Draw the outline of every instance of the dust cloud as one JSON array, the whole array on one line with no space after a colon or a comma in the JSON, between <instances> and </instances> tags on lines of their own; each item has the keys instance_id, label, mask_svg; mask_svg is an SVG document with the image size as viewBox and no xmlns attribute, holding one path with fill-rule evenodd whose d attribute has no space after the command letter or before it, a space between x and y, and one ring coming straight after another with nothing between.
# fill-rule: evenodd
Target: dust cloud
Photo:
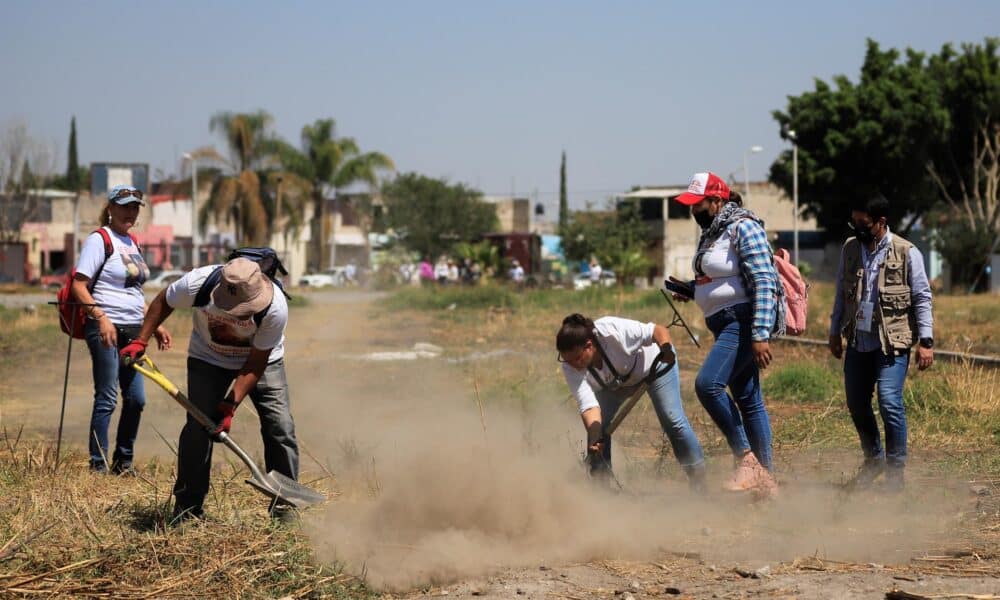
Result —
<instances>
[{"instance_id":1,"label":"dust cloud","mask_svg":"<svg viewBox=\"0 0 1000 600\"><path fill-rule=\"evenodd\" d=\"M626 468L620 447L617 464L625 492L615 492L588 479L580 463L583 433L574 410L556 399L539 399L536 407L489 405L481 418L469 375L439 361L344 365L339 374L313 369L309 383L294 390L297 398L323 409L297 421L311 454L325 456L336 475L339 497L321 509L305 514L305 527L321 560L337 561L378 588L398 590L441 584L511 568L605 559L652 559L665 552L699 552L706 562L789 560L803 555L883 564L908 559L910 550L949 530L961 503L946 490L929 490L916 502L911 496L845 495L829 485L789 481L776 501L759 504L717 492L704 499L690 494L675 462L667 462L667 476ZM727 455L708 457L712 489L718 489L731 464Z\"/></svg>"}]
</instances>

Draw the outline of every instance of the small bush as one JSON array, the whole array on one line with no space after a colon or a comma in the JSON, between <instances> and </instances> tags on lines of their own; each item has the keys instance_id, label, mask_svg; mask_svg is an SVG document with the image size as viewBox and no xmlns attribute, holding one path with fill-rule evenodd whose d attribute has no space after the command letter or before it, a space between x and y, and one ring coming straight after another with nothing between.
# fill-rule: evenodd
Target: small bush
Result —
<instances>
[{"instance_id":1,"label":"small bush","mask_svg":"<svg viewBox=\"0 0 1000 600\"><path fill-rule=\"evenodd\" d=\"M842 380L824 364L803 363L795 363L780 367L763 381L762 385L765 397L769 400L775 400L799 404L825 403L833 396L842 392Z\"/></svg>"}]
</instances>

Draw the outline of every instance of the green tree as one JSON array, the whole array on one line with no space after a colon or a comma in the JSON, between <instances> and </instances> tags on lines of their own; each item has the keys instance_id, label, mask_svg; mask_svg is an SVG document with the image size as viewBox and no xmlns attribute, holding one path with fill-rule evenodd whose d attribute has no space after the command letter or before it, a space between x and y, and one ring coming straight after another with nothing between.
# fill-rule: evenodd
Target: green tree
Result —
<instances>
[{"instance_id":1,"label":"green tree","mask_svg":"<svg viewBox=\"0 0 1000 600\"><path fill-rule=\"evenodd\" d=\"M265 110L250 113L218 112L210 120L210 130L220 132L227 143L230 159L227 161L213 151L205 150L200 155L210 154L228 164L231 172L215 179L208 199L199 211L200 228L204 228L210 216L218 222L234 223L237 243L251 245L267 245L276 230L297 231L303 220L304 206L303 201L309 194L309 182L282 168L282 159L288 144L271 132L272 118Z\"/></svg>"},{"instance_id":2,"label":"green tree","mask_svg":"<svg viewBox=\"0 0 1000 600\"><path fill-rule=\"evenodd\" d=\"M852 199L880 193L889 199L891 207L890 226L905 233L937 200L930 177L925 168L935 146L943 140L950 116L939 100L936 82L927 69L924 55L907 49L904 60L896 49L883 51L875 41L868 40L867 50L857 85L842 75L833 78L833 85L817 79L813 91L789 97L787 111L774 111L773 115L783 132L790 129L796 132L799 155L799 195L804 214L815 216L820 226L836 237L844 233ZM792 195L791 150L786 150L770 168L770 180Z\"/></svg>"},{"instance_id":3,"label":"green tree","mask_svg":"<svg viewBox=\"0 0 1000 600\"><path fill-rule=\"evenodd\" d=\"M386 209L386 224L396 232L406 247L422 256L433 258L441 254L450 252L456 243L476 241L484 234L496 229L498 224L494 206L483 201L481 193L462 184L451 184L443 179L436 179L413 173L406 173L383 185L382 192Z\"/></svg>"},{"instance_id":4,"label":"green tree","mask_svg":"<svg viewBox=\"0 0 1000 600\"><path fill-rule=\"evenodd\" d=\"M569 221L568 199L566 183L566 155L564 150L561 157L560 176L559 207L559 218L558 225L560 232L568 225Z\"/></svg>"},{"instance_id":5,"label":"green tree","mask_svg":"<svg viewBox=\"0 0 1000 600\"><path fill-rule=\"evenodd\" d=\"M988 254L1000 233L1000 112L1000 38L988 38L983 45L964 44L959 52L946 44L939 54L930 58L929 70L938 83L942 104L949 109L950 123L945 140L935 148L926 168L942 201L931 223L936 226L935 244L951 267L955 281L970 283L975 280L988 259Z\"/></svg>"},{"instance_id":6,"label":"green tree","mask_svg":"<svg viewBox=\"0 0 1000 600\"><path fill-rule=\"evenodd\" d=\"M630 284L638 277L644 277L654 262L648 255L653 236L648 225L642 221L637 202L620 202L616 209L602 212L589 210L574 212L562 238L564 254L569 262L586 261L595 256L603 267L614 271L620 285Z\"/></svg>"},{"instance_id":7,"label":"green tree","mask_svg":"<svg viewBox=\"0 0 1000 600\"><path fill-rule=\"evenodd\" d=\"M301 133L301 151L288 145L279 146L277 154L285 168L311 183L311 194L314 207L313 236L315 241L313 261L319 266L325 263L324 243L330 238L332 224L327 223L325 207L327 198L332 194L335 199L342 190L359 184L367 187L369 193L357 196L355 209L359 216L359 224L367 244L367 235L371 228L374 215L371 192L378 187L380 174L395 169L393 161L386 155L380 152L362 152L354 138L336 136L336 123L334 119L318 119L311 125L304 126Z\"/></svg>"}]
</instances>

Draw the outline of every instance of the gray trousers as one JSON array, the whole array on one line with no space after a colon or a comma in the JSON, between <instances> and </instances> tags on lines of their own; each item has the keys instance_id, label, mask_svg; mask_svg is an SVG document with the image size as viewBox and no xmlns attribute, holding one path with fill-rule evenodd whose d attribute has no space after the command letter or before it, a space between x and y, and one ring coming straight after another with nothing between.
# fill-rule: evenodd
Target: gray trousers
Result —
<instances>
[{"instance_id":1,"label":"gray trousers","mask_svg":"<svg viewBox=\"0 0 1000 600\"><path fill-rule=\"evenodd\" d=\"M268 365L249 396L258 412L264 449L265 471L274 470L293 479L297 479L299 464L298 448L290 408L287 381L282 359ZM198 513L209 490L211 462L214 443L209 433L190 414L181 433L178 446L178 473L173 492L176 499L175 510L193 509ZM187 383L191 402L216 422L221 418L216 409L238 372L213 365L189 356L187 363Z\"/></svg>"}]
</instances>

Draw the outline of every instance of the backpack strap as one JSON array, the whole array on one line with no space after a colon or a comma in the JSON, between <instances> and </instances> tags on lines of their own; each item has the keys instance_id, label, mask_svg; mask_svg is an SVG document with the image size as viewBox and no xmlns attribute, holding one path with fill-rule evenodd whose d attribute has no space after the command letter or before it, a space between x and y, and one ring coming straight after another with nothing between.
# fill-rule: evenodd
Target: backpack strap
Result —
<instances>
[{"instance_id":1,"label":"backpack strap","mask_svg":"<svg viewBox=\"0 0 1000 600\"><path fill-rule=\"evenodd\" d=\"M194 308L206 306L210 303L211 293L218 284L221 279L223 266L218 266L207 276L196 294L193 306Z\"/></svg>"},{"instance_id":2,"label":"backpack strap","mask_svg":"<svg viewBox=\"0 0 1000 600\"><path fill-rule=\"evenodd\" d=\"M87 287L88 291L92 293L98 279L102 272L107 261L114 252L113 242L112 241L109 233L102 227L97 230L93 233L98 233L102 238L104 246L104 259L89 282Z\"/></svg>"},{"instance_id":3,"label":"backpack strap","mask_svg":"<svg viewBox=\"0 0 1000 600\"><path fill-rule=\"evenodd\" d=\"M592 339L593 344L601 356L604 363L612 374L617 384L620 385L629 379L637 366L638 354L634 359L632 367L626 375L622 377L615 368L613 364L608 358L606 353L595 334ZM594 378L601 385L602 389L608 389L607 383L603 381L596 370L592 367L588 366L588 370Z\"/></svg>"},{"instance_id":4,"label":"backpack strap","mask_svg":"<svg viewBox=\"0 0 1000 600\"><path fill-rule=\"evenodd\" d=\"M218 266L207 276L196 294L193 307L197 308L207 306L211 300L211 293L221 280L222 274L222 266ZM254 314L253 317L256 327L260 327L263 320L272 305L268 303L268 306Z\"/></svg>"}]
</instances>

